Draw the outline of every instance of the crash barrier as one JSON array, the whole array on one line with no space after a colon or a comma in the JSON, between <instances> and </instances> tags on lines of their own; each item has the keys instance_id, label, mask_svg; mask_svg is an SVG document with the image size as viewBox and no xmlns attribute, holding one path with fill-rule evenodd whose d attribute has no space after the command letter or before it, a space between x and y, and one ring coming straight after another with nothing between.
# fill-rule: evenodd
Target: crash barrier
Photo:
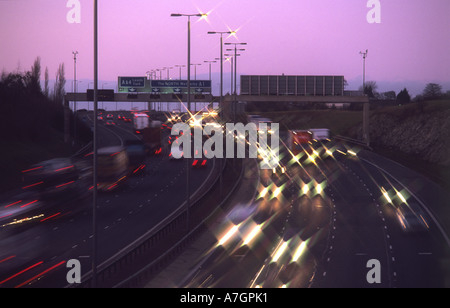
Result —
<instances>
[{"instance_id":1,"label":"crash barrier","mask_svg":"<svg viewBox=\"0 0 450 308\"><path fill-rule=\"evenodd\" d=\"M215 178L204 182L212 184L197 196L192 197L189 213L186 210L186 200L180 207L145 234L97 267L97 273L94 279L92 270L83 276L80 284L67 286L84 288L95 287L140 287L149 281L149 277L160 271L204 230L206 220L216 209L221 207L232 194L242 179L244 167L242 160L225 160ZM189 214L189 225L187 224Z\"/></svg>"},{"instance_id":2,"label":"crash barrier","mask_svg":"<svg viewBox=\"0 0 450 308\"><path fill-rule=\"evenodd\" d=\"M359 146L363 147L370 150L373 150L367 143L361 140L359 140L351 138L344 136L337 135L333 137L335 138L333 139L339 140L350 143L355 144Z\"/></svg>"}]
</instances>

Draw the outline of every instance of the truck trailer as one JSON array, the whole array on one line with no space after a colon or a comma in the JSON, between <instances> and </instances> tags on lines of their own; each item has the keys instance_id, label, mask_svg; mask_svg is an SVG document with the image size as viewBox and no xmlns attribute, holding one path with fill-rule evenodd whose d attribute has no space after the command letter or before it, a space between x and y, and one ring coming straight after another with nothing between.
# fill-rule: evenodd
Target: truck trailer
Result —
<instances>
[{"instance_id":1,"label":"truck trailer","mask_svg":"<svg viewBox=\"0 0 450 308\"><path fill-rule=\"evenodd\" d=\"M142 134L143 130L149 126L150 120L149 116L147 114L141 113L135 113L133 117L133 122L134 132L137 134Z\"/></svg>"}]
</instances>

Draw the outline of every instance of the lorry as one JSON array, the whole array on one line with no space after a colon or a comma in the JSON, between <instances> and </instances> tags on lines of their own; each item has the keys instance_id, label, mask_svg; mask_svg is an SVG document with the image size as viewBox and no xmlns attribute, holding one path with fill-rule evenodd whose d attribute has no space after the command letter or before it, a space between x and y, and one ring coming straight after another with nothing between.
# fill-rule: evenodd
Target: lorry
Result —
<instances>
[{"instance_id":1,"label":"lorry","mask_svg":"<svg viewBox=\"0 0 450 308\"><path fill-rule=\"evenodd\" d=\"M129 168L134 175L139 173L146 172L146 160L147 152L144 141L135 139L137 140L125 140L125 147L129 162Z\"/></svg>"},{"instance_id":2,"label":"lorry","mask_svg":"<svg viewBox=\"0 0 450 308\"><path fill-rule=\"evenodd\" d=\"M308 130L289 130L288 133L288 142L287 144L289 149L292 153L294 156L298 156L300 153L305 152L309 154L313 153L312 152L312 148L311 147L313 139L313 133Z\"/></svg>"},{"instance_id":3,"label":"lorry","mask_svg":"<svg viewBox=\"0 0 450 308\"><path fill-rule=\"evenodd\" d=\"M313 140L317 142L321 142L330 141L330 131L329 129L321 128L319 129L309 129L309 130L313 135Z\"/></svg>"},{"instance_id":4,"label":"lorry","mask_svg":"<svg viewBox=\"0 0 450 308\"><path fill-rule=\"evenodd\" d=\"M147 114L141 113L137 113L133 115L133 122L134 132L137 134L142 134L143 130L149 126L150 120L149 116Z\"/></svg>"},{"instance_id":5,"label":"lorry","mask_svg":"<svg viewBox=\"0 0 450 308\"><path fill-rule=\"evenodd\" d=\"M128 156L125 148L121 146L112 146L98 149L98 191L112 191L125 182L130 173L130 164Z\"/></svg>"},{"instance_id":6,"label":"lorry","mask_svg":"<svg viewBox=\"0 0 450 308\"><path fill-rule=\"evenodd\" d=\"M145 146L146 150L149 155L154 155L161 154L162 150L162 141L161 143L162 138L161 133L162 135L162 122L160 121L151 121L149 126L145 128L142 132L142 139Z\"/></svg>"}]
</instances>

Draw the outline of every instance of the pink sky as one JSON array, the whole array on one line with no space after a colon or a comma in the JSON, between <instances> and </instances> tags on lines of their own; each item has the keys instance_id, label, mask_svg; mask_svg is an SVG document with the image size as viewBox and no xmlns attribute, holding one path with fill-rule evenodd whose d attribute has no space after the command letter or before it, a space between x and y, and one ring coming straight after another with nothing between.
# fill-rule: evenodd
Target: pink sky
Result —
<instances>
[{"instance_id":1,"label":"pink sky","mask_svg":"<svg viewBox=\"0 0 450 308\"><path fill-rule=\"evenodd\" d=\"M199 63L219 57L219 35L207 35L207 31L225 31L229 29L239 29L237 37L228 38L225 42L247 42L248 46L239 59L239 74L344 75L347 80L356 82L362 75L362 58L359 52L368 49L366 80L399 84L413 82L438 82L444 85L444 90L450 90L450 0L381 0L381 24L369 24L365 18L370 9L366 7L367 0L166 0L99 0L99 79L116 81L118 76L144 76L147 70L187 63L187 18L171 18L170 13L183 13L210 12L208 21L192 22L192 63ZM81 0L81 24L69 24L65 18L70 9L66 7L67 0L0 0L0 69L5 71L28 70L37 56L41 56L43 69L49 67L50 79L54 78L59 63L66 63L66 79L73 79L73 50L79 51L77 70L79 79L93 79L93 0ZM196 70L199 76L207 77L209 67L204 64ZM178 71L171 70L172 76L178 76ZM219 72L218 64L213 67L213 71ZM229 72L229 64L225 64L225 72Z\"/></svg>"}]
</instances>

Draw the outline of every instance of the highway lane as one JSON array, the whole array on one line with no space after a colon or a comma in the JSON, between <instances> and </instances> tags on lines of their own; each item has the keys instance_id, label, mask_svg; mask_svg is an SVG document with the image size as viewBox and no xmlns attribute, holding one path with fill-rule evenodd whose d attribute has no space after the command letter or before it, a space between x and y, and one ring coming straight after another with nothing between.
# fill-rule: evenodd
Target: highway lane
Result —
<instances>
[{"instance_id":1,"label":"highway lane","mask_svg":"<svg viewBox=\"0 0 450 308\"><path fill-rule=\"evenodd\" d=\"M0 243L1 247L0 258L0 287L30 286L47 287L59 287L67 285L65 263L68 259L79 259L82 265L82 275L90 270L92 261L92 219L90 207L92 203L89 197L83 200L65 201L73 208L81 208L78 213L63 213L20 232L3 233ZM130 178L125 186L115 191L99 195L98 202L98 259L100 263L119 251L154 226L180 205L184 200L186 188L185 164L180 161L170 161L166 155L159 157L152 157L147 160L149 168L146 175ZM101 140L107 140L107 143L119 144L129 138L134 138L133 134L128 132L129 124L119 124L119 127L100 127ZM211 171L212 163L206 169L192 170L192 191L196 190L203 182Z\"/></svg>"},{"instance_id":2,"label":"highway lane","mask_svg":"<svg viewBox=\"0 0 450 308\"><path fill-rule=\"evenodd\" d=\"M292 165L288 167L287 174L275 177L261 176L260 194L253 202L259 210L263 205L274 210L271 219L255 222L256 214L248 207L244 207L243 213L247 212L246 218L231 224L227 215L223 219L223 227L217 231L217 243L199 263L197 271L185 280L188 287L310 287L354 287L358 288L377 287L445 287L445 276L449 271L441 266L448 257L445 253L448 249L447 241L433 221L426 217L430 231L415 233L404 232L395 214L398 206L405 200L411 204L416 202L415 198L406 194L403 186L377 168L353 155L357 149L344 154L335 152L334 158L318 161L314 164ZM380 283L372 283L367 278L371 269L369 260L378 260L380 264ZM255 226L259 227L252 245L243 245ZM281 193L276 197L278 187L284 187ZM230 215L235 211L240 207L231 210ZM386 191L391 198L386 199ZM341 145L340 149L345 149L345 145Z\"/></svg>"},{"instance_id":3,"label":"highway lane","mask_svg":"<svg viewBox=\"0 0 450 308\"><path fill-rule=\"evenodd\" d=\"M316 270L316 264L320 261L327 237L331 212L330 203L321 189L316 187L324 185L325 178L322 172L311 163L302 167L291 166L286 174L273 174L272 170L261 170L256 197L246 205L241 204L231 209L222 219L221 227L216 230L217 243L200 262L196 272L185 279L187 287L239 287L279 287L286 286L307 287Z\"/></svg>"},{"instance_id":4,"label":"highway lane","mask_svg":"<svg viewBox=\"0 0 450 308\"><path fill-rule=\"evenodd\" d=\"M201 265L185 286L192 287L428 287L444 287L445 271L441 264L449 258L444 254L448 248L446 240L433 220L427 218L430 231L417 234L404 233L394 212L403 197L410 203L416 202L415 196L406 194L403 185L386 173L349 152L345 155L335 151L334 158L301 164L289 163L286 174L273 175L271 171L261 171L256 196L248 205L232 209L224 217L221 227L214 231L218 242L201 261ZM90 211L82 211L81 215L56 217L36 227L0 241L8 250L0 255L0 286L19 286L26 282L41 286L53 286L55 281L65 281L66 270L62 262L77 257L82 263L83 273L90 270L92 239ZM183 201L183 193L168 197L168 192L185 191L183 162L169 162L164 158L150 158L150 176L133 178L124 189L100 197L99 204L99 259L104 260L161 219L168 208ZM381 284L370 284L367 279L368 269L367 262L374 259L380 261ZM120 137L128 134L119 127L107 127L102 132L114 131L109 142L120 142ZM196 170L199 182L206 177L207 170ZM33 277L53 275L37 282ZM168 198L173 198L173 205Z\"/></svg>"},{"instance_id":5,"label":"highway lane","mask_svg":"<svg viewBox=\"0 0 450 308\"><path fill-rule=\"evenodd\" d=\"M366 265L369 260L376 259L381 262L381 287L393 287L392 256L392 245L389 240L390 234L385 223L386 219L378 210L377 195L367 190L366 184L350 170L344 168L340 171L337 179L330 187L329 192L334 209L329 241L324 255L325 259L318 271L317 279L313 282L313 286L326 287L369 287L366 277L368 270ZM337 166L342 168L342 164Z\"/></svg>"},{"instance_id":6,"label":"highway lane","mask_svg":"<svg viewBox=\"0 0 450 308\"><path fill-rule=\"evenodd\" d=\"M447 244L438 227L429 217L425 216L430 228L429 232L411 233L405 233L396 216L396 209L404 200L413 205L416 201L413 196L408 196L401 185L377 168L357 158L351 158L341 162L347 176L347 180L353 182L353 186L341 187L336 187L335 196L336 206L342 214L338 219L341 228L336 232L335 237L338 247L346 247L341 243L361 243L347 248L348 252L344 255L341 250L330 252L330 259L339 264L339 267L330 265L331 271L326 272L328 278L316 284L319 286L335 285L338 280L341 286L364 287L369 286L365 276L368 271L366 264L369 259L377 259L381 261L382 284L372 286L395 287L441 287L445 285L444 279L445 269L441 267L441 260L447 258L444 254ZM356 199L345 200L336 194L341 191L341 196L350 194L348 187L352 187L352 194L357 187L367 201L366 206L355 203ZM360 226L342 222L343 216L353 217ZM359 209L360 213L344 214L350 209ZM351 228L355 229L352 233Z\"/></svg>"}]
</instances>

